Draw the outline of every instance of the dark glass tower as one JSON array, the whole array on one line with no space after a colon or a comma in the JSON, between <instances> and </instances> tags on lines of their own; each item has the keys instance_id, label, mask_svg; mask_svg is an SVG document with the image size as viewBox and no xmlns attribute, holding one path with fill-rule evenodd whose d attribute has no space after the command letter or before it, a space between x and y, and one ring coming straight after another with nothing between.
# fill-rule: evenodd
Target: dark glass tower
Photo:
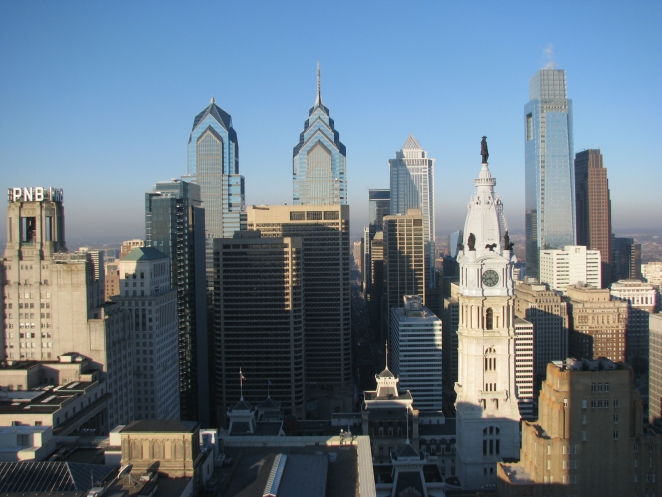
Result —
<instances>
[{"instance_id":1,"label":"dark glass tower","mask_svg":"<svg viewBox=\"0 0 662 497\"><path fill-rule=\"evenodd\" d=\"M576 222L577 226L577 245L582 245L592 250L599 250L601 258L601 277L602 288L607 288L612 282L611 267L611 206L607 175L607 170L603 166L603 158L599 149L589 149L576 154L575 159Z\"/></svg>"},{"instance_id":2,"label":"dark glass tower","mask_svg":"<svg viewBox=\"0 0 662 497\"><path fill-rule=\"evenodd\" d=\"M208 356L210 349L207 336L207 307L205 273L205 211L201 206L200 185L179 180L158 182L154 187L154 191L146 193L145 200L146 230L146 244L156 248L167 256L171 263L171 288L177 290L180 402L180 419L201 421L204 426L209 426L209 363Z\"/></svg>"}]
</instances>

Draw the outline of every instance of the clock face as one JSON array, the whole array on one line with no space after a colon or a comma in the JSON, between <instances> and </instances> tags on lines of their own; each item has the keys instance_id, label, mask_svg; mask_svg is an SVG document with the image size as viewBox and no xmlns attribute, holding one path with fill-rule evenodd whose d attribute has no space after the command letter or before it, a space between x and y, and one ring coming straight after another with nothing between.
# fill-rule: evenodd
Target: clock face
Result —
<instances>
[{"instance_id":1,"label":"clock face","mask_svg":"<svg viewBox=\"0 0 662 497\"><path fill-rule=\"evenodd\" d=\"M491 269L484 271L483 275L482 280L483 278L483 283L488 287L492 287L496 286L499 281L499 276L497 272Z\"/></svg>"}]
</instances>

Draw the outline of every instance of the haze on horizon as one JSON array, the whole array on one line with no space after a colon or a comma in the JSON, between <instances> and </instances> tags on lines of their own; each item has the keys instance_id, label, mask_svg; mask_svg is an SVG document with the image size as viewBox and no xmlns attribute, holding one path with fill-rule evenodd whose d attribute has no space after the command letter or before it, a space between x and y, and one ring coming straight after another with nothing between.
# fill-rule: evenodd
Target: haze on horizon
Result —
<instances>
[{"instance_id":1,"label":"haze on horizon","mask_svg":"<svg viewBox=\"0 0 662 497\"><path fill-rule=\"evenodd\" d=\"M574 151L600 147L609 174L614 232L661 229L657 192L659 124L661 67L653 61L660 46L658 20L662 11L660 2L612 5L595 2L558 2L541 16L540 5L475 3L454 5L435 3L362 5L345 2L328 5L251 3L239 4L127 2L91 3L4 2L0 6L0 152L0 187L57 186L64 189L68 239L115 234L120 238L144 234L144 195L156 182L186 174L186 145L194 117L212 98L232 116L240 147L240 173L245 176L247 205L292 203L292 151L315 99L317 59L321 61L323 97L346 149L352 236L358 235L367 221L367 189L389 187L388 164L411 132L435 161L435 183L438 233L461 229L480 164L480 136L488 135L491 168L512 231L523 231L524 139L523 105L528 101L528 79L543 66L565 69L574 112ZM2 210L0 229L5 233L5 214Z\"/></svg>"}]
</instances>

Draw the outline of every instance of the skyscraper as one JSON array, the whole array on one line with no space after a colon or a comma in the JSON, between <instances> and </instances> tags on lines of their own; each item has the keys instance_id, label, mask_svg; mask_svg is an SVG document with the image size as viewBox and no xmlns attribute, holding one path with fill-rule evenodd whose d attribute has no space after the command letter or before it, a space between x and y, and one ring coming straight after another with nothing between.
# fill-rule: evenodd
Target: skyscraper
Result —
<instances>
[{"instance_id":1,"label":"skyscraper","mask_svg":"<svg viewBox=\"0 0 662 497\"><path fill-rule=\"evenodd\" d=\"M133 322L132 337L132 349L135 354L133 371L127 372L134 383L134 393L135 419L179 420L180 416L179 370L177 345L178 339L177 291L171 288L171 271L169 258L154 247L142 247L135 249L118 262L120 274L120 293L113 297L113 301L118 302L130 313Z\"/></svg>"},{"instance_id":2,"label":"skyscraper","mask_svg":"<svg viewBox=\"0 0 662 497\"><path fill-rule=\"evenodd\" d=\"M309 117L306 121L298 143L293 150L293 205L347 204L346 159L346 149L339 139L339 134L334 127L334 121L330 118L329 109L322 103L320 67L318 61L317 76L317 97L314 105L309 111Z\"/></svg>"},{"instance_id":3,"label":"skyscraper","mask_svg":"<svg viewBox=\"0 0 662 497\"><path fill-rule=\"evenodd\" d=\"M423 234L425 246L425 263L427 288L435 288L435 229L434 206L434 165L435 159L428 158L427 154L411 134L400 151L396 152L396 159L389 159L390 173L390 188L391 192L390 211L391 215L405 215L409 209L419 209L423 217Z\"/></svg>"},{"instance_id":4,"label":"skyscraper","mask_svg":"<svg viewBox=\"0 0 662 497\"><path fill-rule=\"evenodd\" d=\"M460 279L458 343L458 380L455 385L457 421L457 450L458 476L464 489L474 489L496 484L495 468L498 460L517 456L519 448L519 413L516 382L516 365L515 294L513 276L514 257L507 233L507 225L501 201L494 191L496 180L491 176L485 156L479 176L474 182L476 189L470 200L464 231L467 240L457 258L460 265Z\"/></svg>"},{"instance_id":5,"label":"skyscraper","mask_svg":"<svg viewBox=\"0 0 662 497\"><path fill-rule=\"evenodd\" d=\"M404 295L419 295L425 300L426 282L424 244L423 239L424 221L419 209L409 209L406 215L395 215L385 216L383 220L384 226L383 264L384 278L384 293L382 309L382 340L378 343L384 343L385 339L390 339L390 317L391 309L401 307Z\"/></svg>"},{"instance_id":6,"label":"skyscraper","mask_svg":"<svg viewBox=\"0 0 662 497\"><path fill-rule=\"evenodd\" d=\"M525 215L527 276L539 278L539 250L544 249L562 248L567 245L575 245L575 210L572 102L567 96L565 71L542 69L531 78L529 87L530 101L524 106L525 124Z\"/></svg>"},{"instance_id":7,"label":"skyscraper","mask_svg":"<svg viewBox=\"0 0 662 497\"><path fill-rule=\"evenodd\" d=\"M549 284L550 289L564 293L569 285L573 285L579 282L591 285L597 288L601 288L601 267L600 252L596 250L589 250L584 246L567 246L561 249L540 250L539 255L539 266L540 282Z\"/></svg>"},{"instance_id":8,"label":"skyscraper","mask_svg":"<svg viewBox=\"0 0 662 497\"><path fill-rule=\"evenodd\" d=\"M248 208L248 229L260 231L263 238L301 237L303 241L303 289L305 313L304 319L305 347L305 371L306 381L309 386L330 387L350 384L352 376L351 365L351 326L349 264L349 206L334 205L330 206L253 206Z\"/></svg>"},{"instance_id":9,"label":"skyscraper","mask_svg":"<svg viewBox=\"0 0 662 497\"><path fill-rule=\"evenodd\" d=\"M642 279L641 266L641 244L635 242L635 238L630 238L612 237L612 258L613 262L612 269L612 277L613 281L629 279Z\"/></svg>"},{"instance_id":10,"label":"skyscraper","mask_svg":"<svg viewBox=\"0 0 662 497\"><path fill-rule=\"evenodd\" d=\"M200 421L204 424L209 425L209 348L207 326L207 308L205 254L205 211L201 204L200 185L176 179L157 183L152 192L145 193L146 244L159 250L170 260L171 274L170 287L177 291L179 388L180 419Z\"/></svg>"},{"instance_id":11,"label":"skyscraper","mask_svg":"<svg viewBox=\"0 0 662 497\"><path fill-rule=\"evenodd\" d=\"M442 324L441 320L422 304L421 296L407 295L403 297L404 307L391 309L392 350L391 367L395 376L400 378L401 388L410 391L418 409L426 409L440 411L442 407Z\"/></svg>"},{"instance_id":12,"label":"skyscraper","mask_svg":"<svg viewBox=\"0 0 662 497\"><path fill-rule=\"evenodd\" d=\"M369 189L369 226L364 229L364 266L363 270L364 284L364 290L369 310L377 319L372 319L373 331L377 333L380 327L379 321L381 302L383 291L383 275L382 270L383 256L383 235L375 242L375 233L383 231L383 217L390 215L390 190L384 189ZM376 265L379 274L373 274L373 269ZM373 251L376 257L373 262Z\"/></svg>"},{"instance_id":13,"label":"skyscraper","mask_svg":"<svg viewBox=\"0 0 662 497\"><path fill-rule=\"evenodd\" d=\"M304 326L302 238L298 237L262 238L259 231L248 230L235 233L235 238L214 240L216 272L214 307L215 319L216 406L219 426L225 426L226 413L242 396L249 402L257 403L269 397L279 403L285 415L294 414L300 419L305 416ZM240 368L248 380L240 391L239 374Z\"/></svg>"},{"instance_id":14,"label":"skyscraper","mask_svg":"<svg viewBox=\"0 0 662 497\"><path fill-rule=\"evenodd\" d=\"M207 280L209 289L213 289L213 238L231 238L236 230L246 229L245 198L245 190L244 177L239 174L239 151L236 131L232 126L232 117L217 105L212 97L210 104L195 117L192 130L189 138L187 156L188 160L186 180L200 185L200 195L205 211L205 231L207 262Z\"/></svg>"},{"instance_id":15,"label":"skyscraper","mask_svg":"<svg viewBox=\"0 0 662 497\"><path fill-rule=\"evenodd\" d=\"M7 216L7 242L4 257L0 264L1 298L6 309L2 316L4 333L0 339L0 360L56 362L82 355L89 359L91 368L105 384L104 390L110 394L104 426L97 428L104 433L116 426L130 421L134 415L132 379L129 373L132 369L131 326L128 312L117 303L105 302L103 280L95 278L95 268L89 253L66 253L63 196L61 188L10 188Z\"/></svg>"},{"instance_id":16,"label":"skyscraper","mask_svg":"<svg viewBox=\"0 0 662 497\"><path fill-rule=\"evenodd\" d=\"M607 175L607 169L603 167L603 158L599 149L590 149L575 154L575 183L576 201L577 245L582 245L590 249L599 251L601 259L601 286L604 288L608 287L612 280L611 269L611 206Z\"/></svg>"},{"instance_id":17,"label":"skyscraper","mask_svg":"<svg viewBox=\"0 0 662 497\"><path fill-rule=\"evenodd\" d=\"M662 432L662 313L658 313L649 315L650 343L650 353L649 357L650 361L649 370L649 422L656 427L659 432Z\"/></svg>"}]
</instances>

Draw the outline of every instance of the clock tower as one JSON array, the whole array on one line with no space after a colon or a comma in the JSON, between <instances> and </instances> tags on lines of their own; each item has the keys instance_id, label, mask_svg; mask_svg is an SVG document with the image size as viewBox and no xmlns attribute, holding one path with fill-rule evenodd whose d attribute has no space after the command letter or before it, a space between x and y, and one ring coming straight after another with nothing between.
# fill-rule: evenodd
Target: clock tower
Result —
<instances>
[{"instance_id":1,"label":"clock tower","mask_svg":"<svg viewBox=\"0 0 662 497\"><path fill-rule=\"evenodd\" d=\"M515 350L513 265L516 261L509 238L501 199L493 192L497 181L491 176L487 161L485 138L483 160L479 176L474 182L476 189L470 200L464 230L465 242L457 257L460 268L460 282L458 342L458 381L455 385L456 392L458 477L464 489L496 489L496 463L503 458L519 457L519 413L515 384Z\"/></svg>"}]
</instances>

